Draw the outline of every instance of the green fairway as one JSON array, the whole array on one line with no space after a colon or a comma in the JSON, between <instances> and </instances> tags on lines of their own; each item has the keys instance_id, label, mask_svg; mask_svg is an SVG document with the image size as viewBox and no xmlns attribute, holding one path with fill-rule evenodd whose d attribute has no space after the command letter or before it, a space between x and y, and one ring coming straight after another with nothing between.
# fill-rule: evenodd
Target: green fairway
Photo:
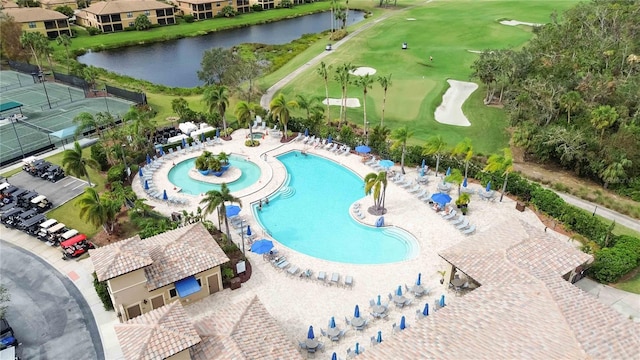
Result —
<instances>
[{"instance_id":1,"label":"green fairway","mask_svg":"<svg viewBox=\"0 0 640 360\"><path fill-rule=\"evenodd\" d=\"M415 133L411 143L419 144L433 134L442 134L451 146L466 137L472 138L476 152L488 154L508 145L507 120L502 110L483 106L482 101L484 89L480 87L463 106L463 110L472 124L471 128L438 124L433 114L448 86L446 79L470 81L471 66L478 55L467 51L491 48L520 48L532 35L532 28L525 26L512 27L499 24L498 20L505 19L544 23L549 21L549 16L554 10L560 13L578 1L459 1L433 1L405 11L399 11L383 22L376 25L355 37L323 60L334 67L350 61L355 67L363 66L374 67L377 71L375 76L392 74L392 85L388 91L384 123L392 129L407 124ZM295 93L324 97L324 85L314 66L281 90L291 99ZM379 124L382 106L382 90L376 82L367 97L367 116L372 126ZM347 111L349 120L361 125L363 121L363 108L351 108ZM329 97L339 98L341 90L331 73ZM350 85L347 97L358 97L362 104L362 89ZM338 118L339 106L332 106L331 117ZM401 50L402 42L408 42L408 50Z\"/></svg>"}]
</instances>

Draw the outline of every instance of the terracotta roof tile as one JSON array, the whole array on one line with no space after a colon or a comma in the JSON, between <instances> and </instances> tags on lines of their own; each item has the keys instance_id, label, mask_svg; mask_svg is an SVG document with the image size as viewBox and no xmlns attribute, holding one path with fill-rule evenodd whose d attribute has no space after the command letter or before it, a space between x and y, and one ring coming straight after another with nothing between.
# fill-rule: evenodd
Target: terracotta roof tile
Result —
<instances>
[{"instance_id":1,"label":"terracotta roof tile","mask_svg":"<svg viewBox=\"0 0 640 360\"><path fill-rule=\"evenodd\" d=\"M93 263L99 281L105 281L138 269L151 265L153 261L146 248L142 245L140 237L137 235L134 237L111 244L95 249L89 251L91 259Z\"/></svg>"},{"instance_id":2,"label":"terracotta roof tile","mask_svg":"<svg viewBox=\"0 0 640 360\"><path fill-rule=\"evenodd\" d=\"M106 1L94 2L88 7L81 10L84 12L100 15L113 14L120 14L124 12L131 12L151 10L173 8L173 6L162 2L150 0L116 0L112 1Z\"/></svg>"},{"instance_id":3,"label":"terracotta roof tile","mask_svg":"<svg viewBox=\"0 0 640 360\"><path fill-rule=\"evenodd\" d=\"M43 21L60 20L64 20L68 19L66 15L52 10L40 8L6 8L2 10L8 15L14 18L15 21L21 23Z\"/></svg>"}]
</instances>

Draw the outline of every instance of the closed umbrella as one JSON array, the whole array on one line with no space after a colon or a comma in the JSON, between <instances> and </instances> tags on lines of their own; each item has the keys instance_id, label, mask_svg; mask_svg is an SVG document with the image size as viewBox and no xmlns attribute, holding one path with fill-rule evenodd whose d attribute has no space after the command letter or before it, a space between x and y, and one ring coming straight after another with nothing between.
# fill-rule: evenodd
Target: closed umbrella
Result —
<instances>
[{"instance_id":1,"label":"closed umbrella","mask_svg":"<svg viewBox=\"0 0 640 360\"><path fill-rule=\"evenodd\" d=\"M377 336L376 341L377 343L381 343L382 341L382 332L380 331L379 330Z\"/></svg>"},{"instance_id":2,"label":"closed umbrella","mask_svg":"<svg viewBox=\"0 0 640 360\"><path fill-rule=\"evenodd\" d=\"M335 322L335 318L333 317L332 316L329 322L329 328L335 328L336 326Z\"/></svg>"},{"instance_id":3,"label":"closed umbrella","mask_svg":"<svg viewBox=\"0 0 640 360\"><path fill-rule=\"evenodd\" d=\"M310 339L314 339L315 337L314 333L313 326L310 326L308 330L307 338Z\"/></svg>"},{"instance_id":4,"label":"closed umbrella","mask_svg":"<svg viewBox=\"0 0 640 360\"><path fill-rule=\"evenodd\" d=\"M327 139L327 143L330 143L328 144L332 143L332 139L333 140L331 135L329 135Z\"/></svg>"},{"instance_id":5,"label":"closed umbrella","mask_svg":"<svg viewBox=\"0 0 640 360\"><path fill-rule=\"evenodd\" d=\"M168 196L166 190L163 190L163 200L166 200L164 201L168 200Z\"/></svg>"},{"instance_id":6,"label":"closed umbrella","mask_svg":"<svg viewBox=\"0 0 640 360\"><path fill-rule=\"evenodd\" d=\"M338 358L336 352L333 352L331 359L332 360L338 360Z\"/></svg>"},{"instance_id":7,"label":"closed umbrella","mask_svg":"<svg viewBox=\"0 0 640 360\"><path fill-rule=\"evenodd\" d=\"M357 305L356 304L354 312L354 316L355 318L359 318L360 316L359 306Z\"/></svg>"},{"instance_id":8,"label":"closed umbrella","mask_svg":"<svg viewBox=\"0 0 640 360\"><path fill-rule=\"evenodd\" d=\"M186 148L187 143L185 138L182 138L182 148Z\"/></svg>"},{"instance_id":9,"label":"closed umbrella","mask_svg":"<svg viewBox=\"0 0 640 360\"><path fill-rule=\"evenodd\" d=\"M419 273L418 276L416 283L416 285L421 285L421 273Z\"/></svg>"},{"instance_id":10,"label":"closed umbrella","mask_svg":"<svg viewBox=\"0 0 640 360\"><path fill-rule=\"evenodd\" d=\"M377 300L377 305L381 305L381 295L378 295Z\"/></svg>"},{"instance_id":11,"label":"closed umbrella","mask_svg":"<svg viewBox=\"0 0 640 360\"><path fill-rule=\"evenodd\" d=\"M406 328L406 319L404 315L401 317L400 324L400 329L403 330Z\"/></svg>"},{"instance_id":12,"label":"closed umbrella","mask_svg":"<svg viewBox=\"0 0 640 360\"><path fill-rule=\"evenodd\" d=\"M159 152L160 154L160 156L164 156L165 154L165 153L162 147L161 147Z\"/></svg>"},{"instance_id":13,"label":"closed umbrella","mask_svg":"<svg viewBox=\"0 0 640 360\"><path fill-rule=\"evenodd\" d=\"M421 167L424 171L426 164L426 163L425 159L422 159Z\"/></svg>"},{"instance_id":14,"label":"closed umbrella","mask_svg":"<svg viewBox=\"0 0 640 360\"><path fill-rule=\"evenodd\" d=\"M360 354L360 352L359 343L356 343L355 348L355 352L356 354Z\"/></svg>"},{"instance_id":15,"label":"closed umbrella","mask_svg":"<svg viewBox=\"0 0 640 360\"><path fill-rule=\"evenodd\" d=\"M488 193L491 189L491 182L490 180L487 184L486 189L486 190Z\"/></svg>"},{"instance_id":16,"label":"closed umbrella","mask_svg":"<svg viewBox=\"0 0 640 360\"><path fill-rule=\"evenodd\" d=\"M467 178L465 177L463 181L462 186L466 188L468 184L467 182Z\"/></svg>"},{"instance_id":17,"label":"closed umbrella","mask_svg":"<svg viewBox=\"0 0 640 360\"><path fill-rule=\"evenodd\" d=\"M145 190L149 190L148 180L145 180L144 184L144 188Z\"/></svg>"},{"instance_id":18,"label":"closed umbrella","mask_svg":"<svg viewBox=\"0 0 640 360\"><path fill-rule=\"evenodd\" d=\"M246 235L249 236L253 235L252 234L251 229L249 224L247 227Z\"/></svg>"},{"instance_id":19,"label":"closed umbrella","mask_svg":"<svg viewBox=\"0 0 640 360\"><path fill-rule=\"evenodd\" d=\"M309 136L309 129L307 128L306 127L304 133L305 137Z\"/></svg>"},{"instance_id":20,"label":"closed umbrella","mask_svg":"<svg viewBox=\"0 0 640 360\"><path fill-rule=\"evenodd\" d=\"M150 158L149 154L146 155L146 160L147 164L150 164L151 162L151 156Z\"/></svg>"},{"instance_id":21,"label":"closed umbrella","mask_svg":"<svg viewBox=\"0 0 640 360\"><path fill-rule=\"evenodd\" d=\"M430 304L426 303L424 308L422 312L422 313L424 316L428 316L429 314L429 305Z\"/></svg>"},{"instance_id":22,"label":"closed umbrella","mask_svg":"<svg viewBox=\"0 0 640 360\"><path fill-rule=\"evenodd\" d=\"M445 176L449 176L451 173L451 169L449 166L446 172Z\"/></svg>"},{"instance_id":23,"label":"closed umbrella","mask_svg":"<svg viewBox=\"0 0 640 360\"><path fill-rule=\"evenodd\" d=\"M440 299L439 305L440 307L444 307L446 306L445 301L445 295L443 294Z\"/></svg>"},{"instance_id":24,"label":"closed umbrella","mask_svg":"<svg viewBox=\"0 0 640 360\"><path fill-rule=\"evenodd\" d=\"M425 172L424 167L420 169L420 175L421 177L425 175Z\"/></svg>"},{"instance_id":25,"label":"closed umbrella","mask_svg":"<svg viewBox=\"0 0 640 360\"><path fill-rule=\"evenodd\" d=\"M230 206L226 206L226 216L228 217L232 217L238 215L241 210L242 209L238 206L234 205L228 205Z\"/></svg>"},{"instance_id":26,"label":"closed umbrella","mask_svg":"<svg viewBox=\"0 0 640 360\"><path fill-rule=\"evenodd\" d=\"M203 142L205 141L204 133L201 133L200 136L200 141Z\"/></svg>"},{"instance_id":27,"label":"closed umbrella","mask_svg":"<svg viewBox=\"0 0 640 360\"><path fill-rule=\"evenodd\" d=\"M144 175L141 167L140 166L138 173L139 177L142 177Z\"/></svg>"},{"instance_id":28,"label":"closed umbrella","mask_svg":"<svg viewBox=\"0 0 640 360\"><path fill-rule=\"evenodd\" d=\"M402 296L402 288L400 284L397 289L396 294L398 296Z\"/></svg>"},{"instance_id":29,"label":"closed umbrella","mask_svg":"<svg viewBox=\"0 0 640 360\"><path fill-rule=\"evenodd\" d=\"M220 132L219 128L216 128L216 137L219 137L220 136Z\"/></svg>"}]
</instances>

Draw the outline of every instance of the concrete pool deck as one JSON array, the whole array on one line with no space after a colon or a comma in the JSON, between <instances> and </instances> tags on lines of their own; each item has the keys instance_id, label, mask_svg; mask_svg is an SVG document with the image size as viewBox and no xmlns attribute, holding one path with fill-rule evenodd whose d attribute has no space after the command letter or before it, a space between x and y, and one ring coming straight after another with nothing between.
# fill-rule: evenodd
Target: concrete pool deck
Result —
<instances>
[{"instance_id":1,"label":"concrete pool deck","mask_svg":"<svg viewBox=\"0 0 640 360\"><path fill-rule=\"evenodd\" d=\"M335 351L342 357L359 342L361 346L369 347L370 338L380 329L389 340L393 323L398 323L404 314L409 324L415 323L415 312L445 293L448 302L456 302L455 293L440 283L438 271L446 268L444 260L439 257L438 253L468 238L412 194L390 181L387 189L385 221L387 225L400 227L415 235L419 245L418 255L413 258L397 263L374 265L364 265L337 263L311 257L286 248L273 239L276 246L287 258L291 264L315 272L311 280L290 276L284 271L277 270L260 256L247 251L253 270L252 278L238 290L225 290L186 307L187 312L196 320L226 305L249 299L257 295L294 344L304 338L309 325L325 329L330 318L334 315L340 328L345 328L344 317L351 319L356 303L368 318L368 301L381 295L386 303L388 293L392 293L400 285L412 285L420 272L424 285L432 290L430 295L414 301L411 306L400 309L390 306L389 320L375 320L361 333L350 330L345 338L334 344L325 340L328 355ZM249 148L243 145L248 131L244 129L233 133L233 140L205 148L215 154L221 151L244 156L259 166L262 172L257 184L233 193L242 200L244 210L242 214L259 238L268 234L259 227L248 206L276 193L286 179L286 169L275 157L291 150L300 150L332 160L352 170L362 177L374 171L362 162L362 157L355 154L344 156L327 151L322 146L315 148L298 141L282 144L279 138L266 137L259 147ZM476 235L491 234L495 229L522 221L542 230L544 226L532 211L519 212L515 208L515 202L505 197L503 202L487 202L474 195L469 206L469 221L476 226ZM153 178L156 188L165 189L172 195L190 199L186 211L195 211L201 198L175 192L167 177L171 164L199 155L199 150L166 161ZM335 286L324 286L314 279L319 271L340 273L340 284L347 274L354 277L354 284L351 289ZM161 201L149 200L149 204L166 215L183 208ZM440 179L430 174L427 189L433 194ZM147 197L139 180L133 180L133 189L139 196ZM371 197L363 195L360 201L364 209L373 204ZM367 214L362 221L373 226L377 216ZM527 236L519 225L508 236ZM569 241L566 237L552 231L546 232L561 241ZM405 178L416 179L417 169L409 169ZM454 201L458 193L454 188L450 193ZM237 243L241 240L233 231L233 240ZM269 205L263 205L263 211L269 211ZM391 168L399 173L399 165ZM479 188L476 183L469 186ZM311 233L308 240L314 240ZM497 235L505 233L498 230ZM210 217L216 223L215 216Z\"/></svg>"}]
</instances>

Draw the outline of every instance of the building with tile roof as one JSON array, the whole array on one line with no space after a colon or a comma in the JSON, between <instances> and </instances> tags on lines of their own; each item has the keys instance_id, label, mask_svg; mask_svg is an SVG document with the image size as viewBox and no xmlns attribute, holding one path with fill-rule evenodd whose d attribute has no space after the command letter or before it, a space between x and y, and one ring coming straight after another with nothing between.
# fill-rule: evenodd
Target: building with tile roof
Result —
<instances>
[{"instance_id":1,"label":"building with tile roof","mask_svg":"<svg viewBox=\"0 0 640 360\"><path fill-rule=\"evenodd\" d=\"M47 9L53 10L58 7L63 6L67 6L73 9L73 10L77 10L78 6L76 0L40 0L41 7Z\"/></svg>"},{"instance_id":2,"label":"building with tile roof","mask_svg":"<svg viewBox=\"0 0 640 360\"><path fill-rule=\"evenodd\" d=\"M409 328L373 347L360 356L364 359L432 359L498 359L515 358L538 359L584 359L595 358L628 359L637 357L640 346L640 326L571 284L576 271L592 260L590 255L584 254L568 243L563 243L524 223L518 224L509 223L494 227L491 233L464 241L442 252L440 256L452 265L445 278L452 281L456 273L479 287L463 294L453 303L418 321Z\"/></svg>"},{"instance_id":3,"label":"building with tile roof","mask_svg":"<svg viewBox=\"0 0 640 360\"><path fill-rule=\"evenodd\" d=\"M168 25L175 24L174 7L166 3L152 0L116 0L112 1L101 1L92 3L89 7L83 9L76 14L77 24L86 27L92 27L100 29L103 32L111 32L122 31L126 28L133 27L136 18L141 15L145 15L153 25Z\"/></svg>"},{"instance_id":4,"label":"building with tile roof","mask_svg":"<svg viewBox=\"0 0 640 360\"><path fill-rule=\"evenodd\" d=\"M46 36L51 39L55 39L60 35L65 34L70 36L71 33L67 16L56 11L40 8L19 8L6 8L2 10L6 15L11 16L15 22L22 24L22 30L26 32L38 32Z\"/></svg>"},{"instance_id":5,"label":"building with tile roof","mask_svg":"<svg viewBox=\"0 0 640 360\"><path fill-rule=\"evenodd\" d=\"M16 2L9 0L0 0L0 9L18 8L19 6Z\"/></svg>"},{"instance_id":6,"label":"building with tile roof","mask_svg":"<svg viewBox=\"0 0 640 360\"><path fill-rule=\"evenodd\" d=\"M246 13L250 11L250 0L172 0L172 1L184 15L189 15L193 16L195 20L200 20L213 19L217 14L221 12L224 7L229 6L233 7L234 11L241 13Z\"/></svg>"},{"instance_id":7,"label":"building with tile roof","mask_svg":"<svg viewBox=\"0 0 640 360\"><path fill-rule=\"evenodd\" d=\"M179 300L185 304L203 298L222 289L222 279L220 266L230 260L206 229L200 222L173 230L143 240L137 236L89 251L98 281L106 281L113 304L121 320L131 319L167 304Z\"/></svg>"}]
</instances>

